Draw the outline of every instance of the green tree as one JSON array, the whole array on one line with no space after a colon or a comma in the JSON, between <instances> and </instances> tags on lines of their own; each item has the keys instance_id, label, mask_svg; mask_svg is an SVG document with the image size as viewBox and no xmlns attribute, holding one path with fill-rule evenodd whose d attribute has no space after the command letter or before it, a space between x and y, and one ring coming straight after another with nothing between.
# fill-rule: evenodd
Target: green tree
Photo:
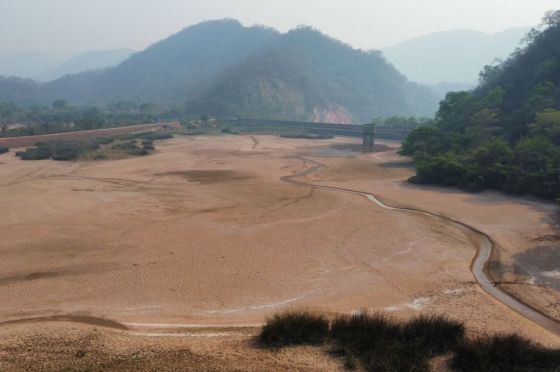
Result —
<instances>
[{"instance_id":1,"label":"green tree","mask_svg":"<svg viewBox=\"0 0 560 372\"><path fill-rule=\"evenodd\" d=\"M550 109L542 112L538 114L535 123L530 125L530 130L533 135L540 136L547 138L553 143L560 146L560 111Z\"/></svg>"},{"instance_id":2,"label":"green tree","mask_svg":"<svg viewBox=\"0 0 560 372\"><path fill-rule=\"evenodd\" d=\"M52 107L56 110L64 110L68 108L68 104L65 100L59 99L55 101L54 101L52 105Z\"/></svg>"}]
</instances>

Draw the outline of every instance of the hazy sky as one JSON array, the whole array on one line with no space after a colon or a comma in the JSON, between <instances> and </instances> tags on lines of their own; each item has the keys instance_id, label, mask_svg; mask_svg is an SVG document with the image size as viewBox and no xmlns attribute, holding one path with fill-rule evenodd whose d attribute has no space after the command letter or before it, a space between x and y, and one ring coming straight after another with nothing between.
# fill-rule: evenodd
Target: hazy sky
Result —
<instances>
[{"instance_id":1,"label":"hazy sky","mask_svg":"<svg viewBox=\"0 0 560 372\"><path fill-rule=\"evenodd\" d=\"M91 50L127 47L139 50L187 26L209 19L236 18L246 25L263 24L285 31L301 24L313 25L326 33L353 45L364 49L379 48L413 37L437 31L461 28L468 28L488 32L495 32L511 27L537 25L546 10L560 7L560 0L0 0L0 54L28 51L52 51L69 55L74 53Z\"/></svg>"}]
</instances>

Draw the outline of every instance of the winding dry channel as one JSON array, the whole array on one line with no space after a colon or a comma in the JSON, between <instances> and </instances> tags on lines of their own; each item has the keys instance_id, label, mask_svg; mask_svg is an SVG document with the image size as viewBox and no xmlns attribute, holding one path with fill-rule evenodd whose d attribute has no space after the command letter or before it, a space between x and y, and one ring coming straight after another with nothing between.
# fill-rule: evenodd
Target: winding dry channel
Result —
<instances>
[{"instance_id":1,"label":"winding dry channel","mask_svg":"<svg viewBox=\"0 0 560 372\"><path fill-rule=\"evenodd\" d=\"M358 195L364 197L369 201L384 209L388 210L422 215L443 220L447 223L474 234L479 238L479 244L477 248L477 253L471 264L471 270L477 282L483 290L496 300L535 323L556 336L560 336L560 323L554 319L533 308L522 301L505 292L494 283L487 271L487 265L495 246L490 236L474 227L449 217L418 209L394 207L386 204L377 197L369 192L305 182L296 179L307 176L325 169L326 165L311 159L299 157L299 159L305 163L311 163L315 165L298 174L282 177L281 180L295 185L348 193Z\"/></svg>"},{"instance_id":2,"label":"winding dry channel","mask_svg":"<svg viewBox=\"0 0 560 372\"><path fill-rule=\"evenodd\" d=\"M298 157L305 164L309 163L313 165L299 173L281 177L281 181L299 186L352 194L362 197L381 208L392 211L421 215L441 220L466 232L476 235L479 241L477 248L477 253L471 264L471 270L477 282L485 292L496 300L540 326L547 331L560 337L560 323L509 294L494 284L487 270L487 265L495 246L490 236L476 228L455 219L420 209L395 207L386 204L372 193L364 191L318 184L303 181L302 178L318 172L327 167L326 165L308 158ZM146 323L124 324L112 320L76 315L63 315L26 318L0 322L0 327L15 324L53 321L58 322L72 322L93 325L133 333L134 335L163 336L175 337L180 336L200 336L201 333L183 332L179 330L193 328L202 329L207 328L203 325L189 324L152 324ZM233 329L238 328L253 327L257 325L230 325L223 327Z\"/></svg>"}]
</instances>

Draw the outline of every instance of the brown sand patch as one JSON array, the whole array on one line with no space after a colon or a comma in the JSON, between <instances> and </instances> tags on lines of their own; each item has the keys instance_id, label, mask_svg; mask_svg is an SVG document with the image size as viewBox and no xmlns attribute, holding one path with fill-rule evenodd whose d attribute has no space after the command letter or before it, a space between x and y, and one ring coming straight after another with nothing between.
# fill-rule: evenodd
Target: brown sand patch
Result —
<instances>
[{"instance_id":1,"label":"brown sand patch","mask_svg":"<svg viewBox=\"0 0 560 372\"><path fill-rule=\"evenodd\" d=\"M14 325L4 330L0 346L0 369L4 371L21 370L40 370L147 371L244 371L248 370L261 371L285 370L296 371L325 371L342 370L342 361L329 357L325 351L319 348L307 347L297 347L279 351L266 350L255 347L254 340L257 330L251 329L233 331L223 330L192 332L190 337L163 337L137 336L121 332L62 323L38 325Z\"/></svg>"},{"instance_id":2,"label":"brown sand patch","mask_svg":"<svg viewBox=\"0 0 560 372\"><path fill-rule=\"evenodd\" d=\"M52 278L65 275L64 273L57 271L45 271L41 272L34 272L27 274L22 274L12 275L4 277L0 277L0 285L5 284L15 283L24 281L28 281Z\"/></svg>"},{"instance_id":3,"label":"brown sand patch","mask_svg":"<svg viewBox=\"0 0 560 372\"><path fill-rule=\"evenodd\" d=\"M56 323L64 322L82 324L107 328L112 329L125 330L129 328L127 326L118 322L108 319L78 314L73 315L56 315L40 317L24 318L8 321L0 322L0 327L6 327L24 324L45 323L58 322Z\"/></svg>"},{"instance_id":4,"label":"brown sand patch","mask_svg":"<svg viewBox=\"0 0 560 372\"><path fill-rule=\"evenodd\" d=\"M475 252L472 241L461 232L430 218L383 210L359 196L287 184L280 177L299 174L315 164L302 158L320 148L349 143L349 139L334 139L321 142L283 139L270 136L258 136L258 156L249 156L255 141L243 136L208 137L183 137L170 142L150 158L66 164L49 161L26 163L10 157L0 169L0 206L3 210L0 271L5 277L56 272L61 268L91 264L92 270L79 270L79 282L74 275L45 275L41 279L15 281L2 288L4 301L0 311L0 319L12 319L24 309L27 316L47 316L55 314L86 313L123 322L197 324L257 324L272 313L292 307L331 312L390 309L403 318L419 312L439 312L467 322L470 330L514 331L546 342L550 340L540 329L476 290L469 267ZM401 160L393 150L347 157L343 155L318 158L327 168L301 179L371 192L390 204L407 204L451 216L479 227L511 251L503 251L503 265L511 265L507 258L521 251L534 237L552 232L530 230L541 225L545 212L537 206L504 196L496 205L488 194L442 193L438 189L403 187L412 170L383 164Z\"/></svg>"},{"instance_id":5,"label":"brown sand patch","mask_svg":"<svg viewBox=\"0 0 560 372\"><path fill-rule=\"evenodd\" d=\"M172 176L185 178L191 182L197 182L203 184L210 184L220 182L242 181L254 178L254 176L250 174L233 170L222 169L224 170L199 170L177 171L155 174L158 176Z\"/></svg>"}]
</instances>

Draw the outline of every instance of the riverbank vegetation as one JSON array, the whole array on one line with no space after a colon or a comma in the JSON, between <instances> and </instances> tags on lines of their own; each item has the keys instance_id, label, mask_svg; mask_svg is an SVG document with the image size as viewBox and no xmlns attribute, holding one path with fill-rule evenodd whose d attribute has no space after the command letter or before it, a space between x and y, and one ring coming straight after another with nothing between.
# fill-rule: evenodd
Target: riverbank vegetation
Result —
<instances>
[{"instance_id":1,"label":"riverbank vegetation","mask_svg":"<svg viewBox=\"0 0 560 372\"><path fill-rule=\"evenodd\" d=\"M485 68L481 75L480 85L473 91L450 93L441 104L433 124L421 127L412 132L403 144L401 154L413 157L417 167L417 175L410 180L419 183L455 186L471 190L495 189L510 193L536 196L549 199L560 199L560 47L560 10L546 15L542 31L533 30L527 37L526 43L501 64Z\"/></svg>"},{"instance_id":2,"label":"riverbank vegetation","mask_svg":"<svg viewBox=\"0 0 560 372\"><path fill-rule=\"evenodd\" d=\"M31 106L21 106L8 102L0 102L0 137L10 137L47 134L125 126L175 120L180 114L180 110L172 107L166 107L145 103L123 101L103 106L74 106L63 100L57 100L50 106L35 105Z\"/></svg>"},{"instance_id":3,"label":"riverbank vegetation","mask_svg":"<svg viewBox=\"0 0 560 372\"><path fill-rule=\"evenodd\" d=\"M382 118L382 117L374 119L372 123L379 127L383 127L395 129L412 130L424 126L433 124L433 119L424 117L406 116L391 116L393 117Z\"/></svg>"},{"instance_id":4,"label":"riverbank vegetation","mask_svg":"<svg viewBox=\"0 0 560 372\"><path fill-rule=\"evenodd\" d=\"M382 314L371 314L341 315L331 320L322 315L304 312L288 312L272 316L263 327L260 337L260 342L263 346L275 349L296 345L324 345L333 355L344 358L347 367L351 369L363 369L369 371L430 371L430 361L439 356L447 356L448 366L457 371L538 371L556 371L560 363L560 349L549 349L514 335L496 335L473 339L466 337L464 324L441 316L430 316L422 315L405 322L401 322Z\"/></svg>"},{"instance_id":5,"label":"riverbank vegetation","mask_svg":"<svg viewBox=\"0 0 560 372\"><path fill-rule=\"evenodd\" d=\"M61 141L37 143L36 146L30 147L24 150L16 152L16 156L20 157L23 160L45 160L50 159L58 161L73 161L81 159L88 160L101 160L118 159L133 156L145 156L156 150L155 149L154 141L173 138L173 135L166 133L143 133L133 135L121 136L113 138L99 138L91 140L75 141Z\"/></svg>"}]
</instances>

